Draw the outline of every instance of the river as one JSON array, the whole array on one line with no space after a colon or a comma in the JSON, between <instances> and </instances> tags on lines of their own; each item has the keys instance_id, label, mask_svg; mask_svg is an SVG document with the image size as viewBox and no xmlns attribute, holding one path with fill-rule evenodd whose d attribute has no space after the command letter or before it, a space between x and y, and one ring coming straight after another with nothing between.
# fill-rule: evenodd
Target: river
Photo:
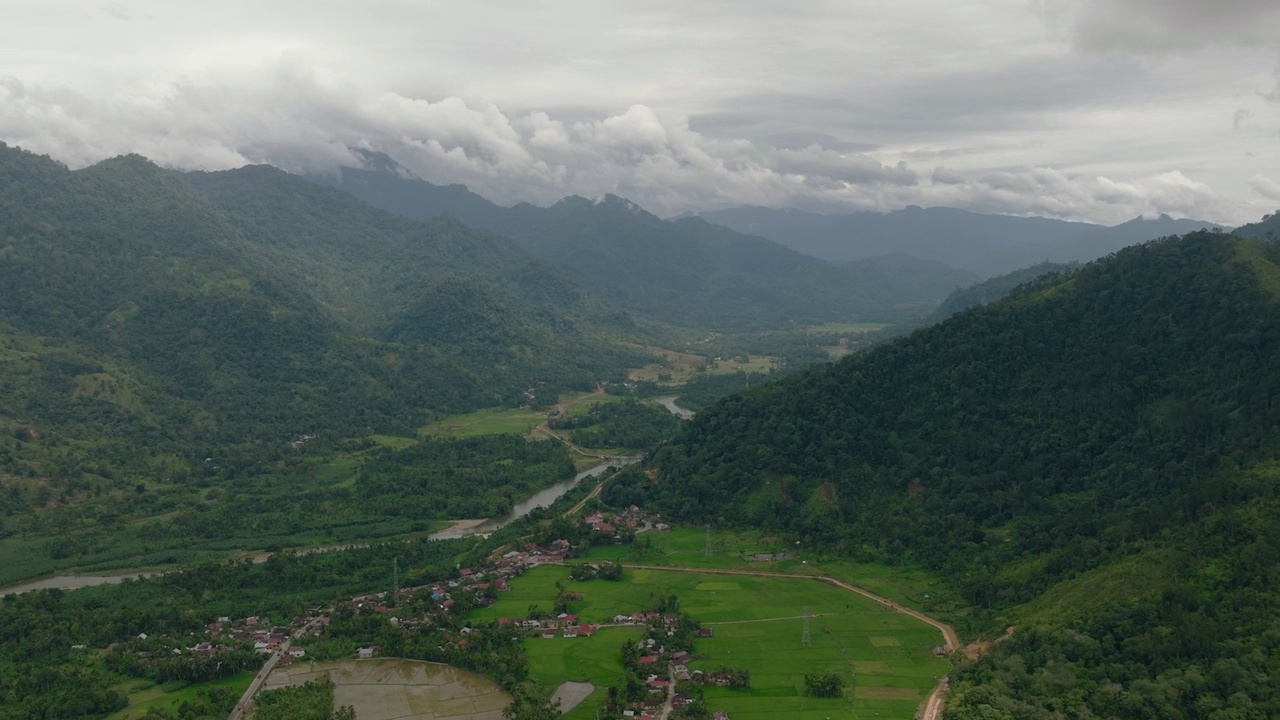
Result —
<instances>
[{"instance_id":1,"label":"river","mask_svg":"<svg viewBox=\"0 0 1280 720\"><path fill-rule=\"evenodd\" d=\"M505 515L485 520L459 521L450 527L430 535L430 539L451 539L480 534L488 534L526 515L536 508L549 506L584 479L601 475L612 467L619 467L640 461L641 456L619 456L582 471L571 478L557 483L516 504L511 511ZM134 579L147 576L154 573L131 572L126 574L110 575L65 575L50 577L0 589L0 596L54 588L66 590L108 584L117 584L127 579ZM298 551L303 553L332 551L362 546L366 544L350 544ZM253 557L255 562L265 561L269 554Z\"/></svg>"},{"instance_id":2,"label":"river","mask_svg":"<svg viewBox=\"0 0 1280 720\"><path fill-rule=\"evenodd\" d=\"M461 521L453 526L429 535L430 539L451 539L473 535L490 533L526 515L536 508L549 506L567 492L575 487L584 479L601 475L612 467L619 467L638 462L641 456L619 456L580 472L572 478L557 483L536 493L529 498L515 505L510 513L480 522Z\"/></svg>"},{"instance_id":3,"label":"river","mask_svg":"<svg viewBox=\"0 0 1280 720\"><path fill-rule=\"evenodd\" d=\"M695 412L682 407L676 403L676 396L668 396L666 397L657 398L657 402L664 406L670 413L682 419L687 420L691 419L695 416Z\"/></svg>"}]
</instances>

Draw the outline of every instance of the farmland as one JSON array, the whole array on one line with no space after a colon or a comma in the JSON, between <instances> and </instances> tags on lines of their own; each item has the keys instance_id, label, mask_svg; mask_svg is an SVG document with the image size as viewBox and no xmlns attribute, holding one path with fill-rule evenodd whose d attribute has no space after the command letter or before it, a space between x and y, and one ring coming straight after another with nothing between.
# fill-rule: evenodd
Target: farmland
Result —
<instances>
[{"instance_id":1,"label":"farmland","mask_svg":"<svg viewBox=\"0 0 1280 720\"><path fill-rule=\"evenodd\" d=\"M545 611L554 603L557 581L584 598L570 604L570 611L579 615L581 622L595 622L649 608L659 598L678 595L682 612L714 630L714 637L699 639L691 669L710 670L722 664L751 670L752 688L742 691L707 686L705 693L710 710L727 710L733 718L817 718L854 713L869 717L910 719L938 677L948 671L948 662L931 654L940 641L937 631L880 603L813 579L739 576L654 569L627 569L622 582L570 582L567 567L543 566L514 581L493 607L477 612L476 618L525 617L533 605ZM591 637L525 640L534 677L550 688L567 680L594 682L598 690L566 718L590 718L603 702L606 687L622 679L619 648L624 640L639 638L639 628L604 627ZM846 690L841 698L814 698L803 695L805 673L834 672L844 676ZM802 642L808 615L809 644Z\"/></svg>"}]
</instances>

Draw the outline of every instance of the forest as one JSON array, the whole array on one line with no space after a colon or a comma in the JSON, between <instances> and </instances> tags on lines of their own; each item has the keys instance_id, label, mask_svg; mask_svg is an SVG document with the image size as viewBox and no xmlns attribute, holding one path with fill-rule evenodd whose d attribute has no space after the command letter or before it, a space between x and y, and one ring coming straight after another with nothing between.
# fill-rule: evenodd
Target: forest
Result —
<instances>
[{"instance_id":1,"label":"forest","mask_svg":"<svg viewBox=\"0 0 1280 720\"><path fill-rule=\"evenodd\" d=\"M1280 250L1275 245L1207 231L1134 246L1078 270L1026 283L1003 301L972 309L881 347L725 399L702 411L680 436L605 492L610 503L638 502L691 522L777 529L856 560L926 565L951 579L979 613L967 620L969 633L996 633L1023 618L1029 622L981 662L961 670L950 707L958 718L1045 718L1072 715L1178 718L1268 717L1280 711L1275 648L1280 612L1280 498Z\"/></svg>"}]
</instances>

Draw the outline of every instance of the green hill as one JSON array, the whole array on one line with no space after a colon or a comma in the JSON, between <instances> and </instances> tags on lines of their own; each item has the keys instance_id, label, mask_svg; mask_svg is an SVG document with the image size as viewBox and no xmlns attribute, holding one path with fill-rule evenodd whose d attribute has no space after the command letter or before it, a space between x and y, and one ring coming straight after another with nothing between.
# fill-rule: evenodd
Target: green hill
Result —
<instances>
[{"instance_id":1,"label":"green hill","mask_svg":"<svg viewBox=\"0 0 1280 720\"><path fill-rule=\"evenodd\" d=\"M159 548L177 537L141 523L153 519L181 534L199 525L227 549L320 521L346 523L372 535L386 497L349 498L358 473L354 459L325 475L315 459L289 456L290 443L304 435L333 453L366 451L378 433L409 436L430 419L483 407L522 405L532 387L540 398L624 377L626 368L648 361L620 341L645 339L626 315L593 298L553 267L527 256L505 239L467 228L454 220L413 221L374 209L346 195L266 167L188 176L166 171L137 156L117 158L74 172L45 157L0 145L0 412L0 549L5 579L49 570L48 558L106 553L121 537L150 535L142 547ZM422 507L397 533L451 513L489 513L572 467L559 449L543 462L555 471L498 482L494 495L456 504L440 496L395 508ZM485 447L471 452L478 468L519 455L507 447ZM255 535L249 517L268 510L290 517ZM445 453L423 450L396 458L420 467ZM465 493L471 481L461 472L441 484ZM343 511L316 510L346 498ZM118 560L132 551L122 547L109 553Z\"/></svg>"},{"instance_id":2,"label":"green hill","mask_svg":"<svg viewBox=\"0 0 1280 720\"><path fill-rule=\"evenodd\" d=\"M460 186L437 186L414 177L385 155L367 154L368 169L344 168L337 178L317 177L312 180L341 188L374 205L408 217L426 218L449 214L470 225L506 235L531 254L567 272L587 289L639 318L694 330L747 331L829 322L896 321L925 314L952 289L978 279L973 273L911 258L878 259L838 265L796 252L775 242L693 218L664 221L625 199L609 194L595 201L573 195L545 209L523 203L510 208L496 205Z\"/></svg>"},{"instance_id":3,"label":"green hill","mask_svg":"<svg viewBox=\"0 0 1280 720\"><path fill-rule=\"evenodd\" d=\"M965 311L938 325L839 362L727 399L700 413L678 440L653 455L648 476L637 470L612 490L615 502L648 501L685 520L770 528L857 559L923 564L949 577L980 614L974 630L1020 624L1013 638L959 673L947 718L1147 717L1174 718L1272 717L1280 710L1277 658L1280 545L1280 252L1274 244L1205 232L1135 246L1066 276L1051 276L1022 287L1006 300Z\"/></svg>"}]
</instances>

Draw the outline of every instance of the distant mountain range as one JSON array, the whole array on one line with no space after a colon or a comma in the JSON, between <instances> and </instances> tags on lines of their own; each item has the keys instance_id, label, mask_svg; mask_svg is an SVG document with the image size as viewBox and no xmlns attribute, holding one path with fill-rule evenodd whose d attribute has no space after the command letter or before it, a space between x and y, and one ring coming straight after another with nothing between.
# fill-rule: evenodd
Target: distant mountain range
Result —
<instances>
[{"instance_id":1,"label":"distant mountain range","mask_svg":"<svg viewBox=\"0 0 1280 720\"><path fill-rule=\"evenodd\" d=\"M594 200L573 196L546 209L523 203L510 208L496 205L458 185L438 186L414 177L384 155L365 152L366 168L343 168L339 175L311 179L345 190L371 204L413 219L450 215L468 225L506 235L525 251L566 271L587 289L633 315L667 324L702 329L735 330L837 321L897 321L925 314L955 288L978 280L976 274L932 261L889 252L890 257L835 264L793 250L771 240L743 233L693 217L668 222L613 194Z\"/></svg>"},{"instance_id":2,"label":"distant mountain range","mask_svg":"<svg viewBox=\"0 0 1280 720\"><path fill-rule=\"evenodd\" d=\"M1165 214L1156 219L1138 218L1114 227L1033 217L1029 218L975 213L951 208L913 206L889 213L867 212L825 215L797 210L777 210L759 207L745 207L699 213L701 218L737 230L771 239L798 251L835 262L851 262L893 253L927 258L986 277L999 275L1042 262L1087 262L1148 239L1222 227L1205 221L1172 219Z\"/></svg>"}]
</instances>

